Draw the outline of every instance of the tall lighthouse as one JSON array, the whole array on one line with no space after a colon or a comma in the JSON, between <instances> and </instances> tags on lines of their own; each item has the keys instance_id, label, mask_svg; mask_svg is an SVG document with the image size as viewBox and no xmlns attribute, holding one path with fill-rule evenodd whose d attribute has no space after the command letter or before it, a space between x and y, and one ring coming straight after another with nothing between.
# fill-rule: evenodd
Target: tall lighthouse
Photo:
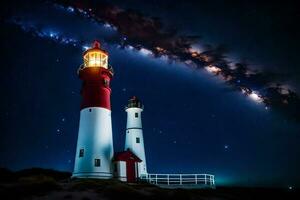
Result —
<instances>
[{"instance_id":1,"label":"tall lighthouse","mask_svg":"<svg viewBox=\"0 0 300 200\"><path fill-rule=\"evenodd\" d=\"M144 144L143 131L142 127L141 114L143 110L143 106L142 104L137 97L133 96L128 102L127 107L126 105L125 110L127 113L127 122L126 133L125 146L125 150L129 150L131 151L142 160L138 164L138 175L136 176L140 177L147 174L146 160Z\"/></svg>"},{"instance_id":2,"label":"tall lighthouse","mask_svg":"<svg viewBox=\"0 0 300 200\"><path fill-rule=\"evenodd\" d=\"M92 48L86 50L83 54L83 63L78 70L79 78L83 81L81 93L82 97L81 106L79 128L75 162L73 177L80 178L103 178L101 179L111 178L113 170L112 168L113 148L112 128L111 117L111 108L110 99L111 93L110 82L113 76L112 68L108 64L108 53L104 50L100 48L100 42L95 41Z\"/></svg>"}]
</instances>

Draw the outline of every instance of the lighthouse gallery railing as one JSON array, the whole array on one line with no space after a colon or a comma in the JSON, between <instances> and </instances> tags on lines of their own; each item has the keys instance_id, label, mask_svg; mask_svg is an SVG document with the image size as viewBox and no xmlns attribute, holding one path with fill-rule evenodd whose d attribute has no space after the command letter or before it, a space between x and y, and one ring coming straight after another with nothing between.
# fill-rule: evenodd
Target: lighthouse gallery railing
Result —
<instances>
[{"instance_id":1,"label":"lighthouse gallery railing","mask_svg":"<svg viewBox=\"0 0 300 200\"><path fill-rule=\"evenodd\" d=\"M157 185L171 185L169 186L175 185L173 186L180 185L195 185L211 187L215 187L215 182L214 175L206 174L148 174L140 177L141 180L144 181Z\"/></svg>"}]
</instances>

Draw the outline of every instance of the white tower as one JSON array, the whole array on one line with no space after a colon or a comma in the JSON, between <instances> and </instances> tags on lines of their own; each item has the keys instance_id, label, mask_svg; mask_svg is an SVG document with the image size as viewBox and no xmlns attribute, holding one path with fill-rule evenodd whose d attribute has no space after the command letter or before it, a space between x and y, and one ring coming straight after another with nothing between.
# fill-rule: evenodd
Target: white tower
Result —
<instances>
[{"instance_id":1,"label":"white tower","mask_svg":"<svg viewBox=\"0 0 300 200\"><path fill-rule=\"evenodd\" d=\"M73 177L80 178L98 178L102 179L111 178L112 176L113 141L112 134L111 111L110 98L111 93L110 84L113 74L112 70L108 64L108 53L100 48L100 43L95 42L93 48L86 50L83 55L84 63L78 71L79 77L83 82L81 93L82 97L79 128L74 170L73 173Z\"/></svg>"},{"instance_id":2,"label":"white tower","mask_svg":"<svg viewBox=\"0 0 300 200\"><path fill-rule=\"evenodd\" d=\"M138 178L142 175L146 175L147 173L146 160L144 144L143 132L142 128L141 113L143 110L143 106L139 100L134 96L128 102L128 104L125 110L127 113L127 124L126 133L125 146L125 150L130 150L143 161L139 163L138 164Z\"/></svg>"}]
</instances>

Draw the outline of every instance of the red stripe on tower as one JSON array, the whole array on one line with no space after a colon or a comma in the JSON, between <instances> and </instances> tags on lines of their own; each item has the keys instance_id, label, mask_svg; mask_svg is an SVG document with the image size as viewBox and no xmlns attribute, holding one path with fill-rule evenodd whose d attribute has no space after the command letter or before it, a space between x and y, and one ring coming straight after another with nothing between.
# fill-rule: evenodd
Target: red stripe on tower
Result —
<instances>
[{"instance_id":1,"label":"red stripe on tower","mask_svg":"<svg viewBox=\"0 0 300 200\"><path fill-rule=\"evenodd\" d=\"M108 53L104 50L100 48L100 42L95 41L92 48L84 52L83 56L84 60L84 64L80 67L79 72L79 76L83 83L81 93L82 97L81 108L82 109L89 107L100 107L105 108L111 110L110 97L111 93L110 82L112 78L113 74L112 68L108 64Z\"/></svg>"}]
</instances>

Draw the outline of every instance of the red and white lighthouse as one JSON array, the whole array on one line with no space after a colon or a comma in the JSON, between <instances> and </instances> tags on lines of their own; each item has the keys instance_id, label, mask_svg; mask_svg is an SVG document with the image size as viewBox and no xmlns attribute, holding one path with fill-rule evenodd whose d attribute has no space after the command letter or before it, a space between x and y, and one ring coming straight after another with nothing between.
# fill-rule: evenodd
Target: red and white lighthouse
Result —
<instances>
[{"instance_id":1,"label":"red and white lighthouse","mask_svg":"<svg viewBox=\"0 0 300 200\"><path fill-rule=\"evenodd\" d=\"M111 106L110 99L111 93L110 82L113 76L113 72L108 63L108 53L104 50L100 48L100 42L95 41L92 48L89 49L84 52L83 57L84 62L78 70L79 78L83 81L81 93L82 97L79 128L73 177L80 178L112 178L112 160L114 151L113 148L112 127L111 118Z\"/></svg>"}]
</instances>

